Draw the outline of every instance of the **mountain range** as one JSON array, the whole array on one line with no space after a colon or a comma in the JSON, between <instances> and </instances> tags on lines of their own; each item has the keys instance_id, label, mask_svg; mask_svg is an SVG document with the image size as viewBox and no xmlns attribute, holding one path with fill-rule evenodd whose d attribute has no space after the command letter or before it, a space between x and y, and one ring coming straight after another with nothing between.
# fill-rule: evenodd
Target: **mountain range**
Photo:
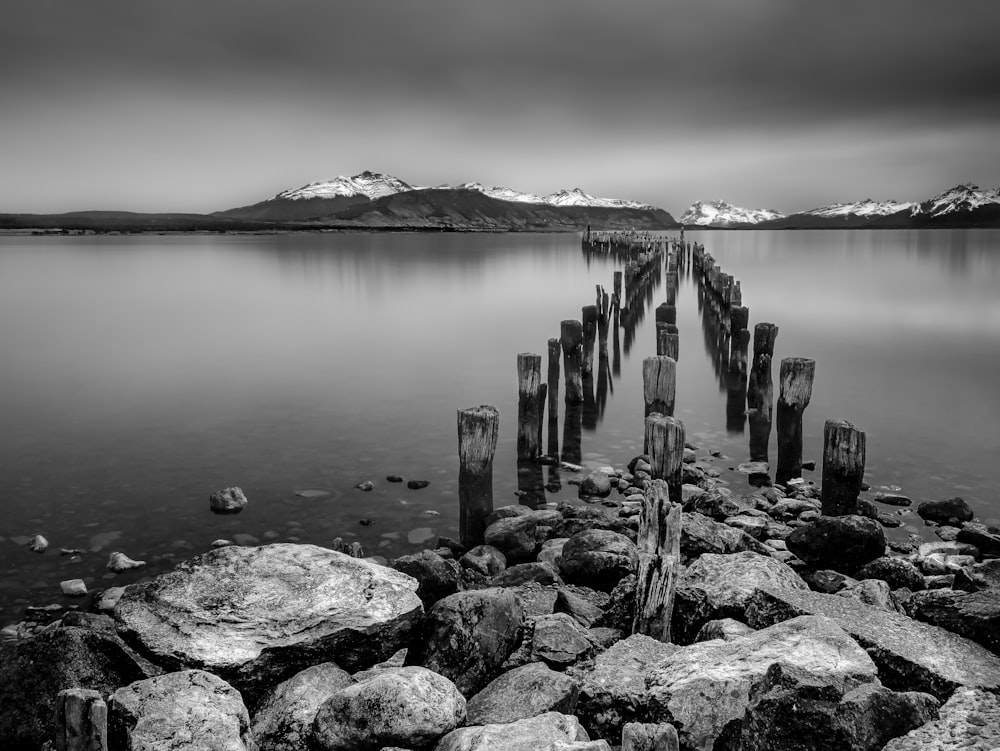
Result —
<instances>
[{"instance_id":1,"label":"mountain range","mask_svg":"<svg viewBox=\"0 0 1000 751\"><path fill-rule=\"evenodd\" d=\"M695 202L680 218L681 225L711 228L809 229L942 227L1000 226L1000 191L996 189L983 189L971 184L962 184L949 189L928 200L917 202L876 201L870 198L855 202L838 203L788 215L772 210L744 209L722 201Z\"/></svg>"}]
</instances>

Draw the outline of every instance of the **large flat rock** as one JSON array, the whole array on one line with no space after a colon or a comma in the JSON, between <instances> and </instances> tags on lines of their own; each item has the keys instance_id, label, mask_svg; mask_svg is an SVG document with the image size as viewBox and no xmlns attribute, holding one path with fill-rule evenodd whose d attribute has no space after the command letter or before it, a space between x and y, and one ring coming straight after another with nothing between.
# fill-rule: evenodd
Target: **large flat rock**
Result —
<instances>
[{"instance_id":1,"label":"large flat rock","mask_svg":"<svg viewBox=\"0 0 1000 751\"><path fill-rule=\"evenodd\" d=\"M316 546L282 543L253 548L235 546L220 548L183 563L174 570L147 582L129 586L114 609L117 626L122 636L148 654L153 661L171 669L201 668L226 679L250 699L310 665L330 660L350 672L367 668L406 646L411 630L422 614L416 580L397 571Z\"/></svg>"},{"instance_id":2,"label":"large flat rock","mask_svg":"<svg viewBox=\"0 0 1000 751\"><path fill-rule=\"evenodd\" d=\"M1000 658L978 644L943 629L916 621L904 615L876 608L849 598L802 590L761 588L754 594L746 609L747 624L760 629L802 615L821 615L833 620L867 650L878 667L881 682L897 691L921 691L932 694L942 700L946 699L960 686L980 687L993 691L1000 689Z\"/></svg>"}]
</instances>

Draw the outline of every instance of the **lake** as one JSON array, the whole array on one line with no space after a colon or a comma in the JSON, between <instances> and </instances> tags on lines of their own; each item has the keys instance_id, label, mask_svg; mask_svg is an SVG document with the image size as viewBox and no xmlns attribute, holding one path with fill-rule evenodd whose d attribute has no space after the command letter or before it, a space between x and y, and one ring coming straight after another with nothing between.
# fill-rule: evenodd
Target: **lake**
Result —
<instances>
[{"instance_id":1,"label":"lake","mask_svg":"<svg viewBox=\"0 0 1000 751\"><path fill-rule=\"evenodd\" d=\"M360 541L367 552L393 557L457 535L457 409L490 403L500 410L500 439L494 466L495 505L516 503L516 354L546 352L546 341L594 299L595 285L613 286L614 259L585 256L575 234L325 234L0 237L0 625L18 620L25 605L64 602L58 582L82 577L92 590L134 581L207 549L213 540L331 542L334 537ZM774 372L783 356L814 357L817 376L803 425L805 459L821 460L823 421L832 417L848 419L867 432L867 480L875 490L890 486L918 501L962 495L987 524L1000 524L1000 388L1000 230L923 231L689 231L741 285L751 322L777 323ZM679 357L676 413L694 444L723 453L714 463L735 489L746 487L731 467L748 458L748 433L727 419L725 388L716 376L701 324L694 281L685 273L678 294ZM655 322L650 308L623 353L602 409L582 430L583 464L622 466L643 447L642 359L655 353ZM216 516L207 508L210 493L233 484L244 488L250 504L239 516ZM108 554L116 550L150 563L146 569L115 575L105 570ZM904 510L899 534L929 534L915 513ZM385 481L387 474L431 481L422 491ZM45 554L31 553L24 542L38 532L51 542ZM576 489L567 485L548 500L573 499ZM371 493L353 488L364 479L375 482ZM659 285L652 307L666 297Z\"/></svg>"}]
</instances>

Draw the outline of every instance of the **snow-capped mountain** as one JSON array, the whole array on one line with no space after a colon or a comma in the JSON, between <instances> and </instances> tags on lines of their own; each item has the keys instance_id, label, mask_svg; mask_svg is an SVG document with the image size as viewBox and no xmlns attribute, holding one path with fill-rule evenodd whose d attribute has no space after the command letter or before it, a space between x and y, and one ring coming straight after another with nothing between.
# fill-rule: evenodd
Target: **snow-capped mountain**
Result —
<instances>
[{"instance_id":1,"label":"snow-capped mountain","mask_svg":"<svg viewBox=\"0 0 1000 751\"><path fill-rule=\"evenodd\" d=\"M874 217L887 216L916 208L918 204L911 202L900 203L892 200L882 201L874 201L871 197L862 201L850 203L837 203L809 210L801 213L807 215L832 218L852 215L862 217Z\"/></svg>"},{"instance_id":2,"label":"snow-capped mountain","mask_svg":"<svg viewBox=\"0 0 1000 751\"><path fill-rule=\"evenodd\" d=\"M723 201L697 201L690 206L681 217L680 222L685 225L712 226L728 226L742 224L753 224L774 219L784 218L785 214L769 209L749 209L738 207Z\"/></svg>"},{"instance_id":3,"label":"snow-capped mountain","mask_svg":"<svg viewBox=\"0 0 1000 751\"><path fill-rule=\"evenodd\" d=\"M457 189L464 190L471 190L476 191L493 198L500 200L539 204L546 202L543 198L534 194L521 192L507 187L501 187L497 186L489 187L477 182L466 182L457 186Z\"/></svg>"},{"instance_id":4,"label":"snow-capped mountain","mask_svg":"<svg viewBox=\"0 0 1000 751\"><path fill-rule=\"evenodd\" d=\"M553 206L579 206L601 208L614 208L651 209L656 208L647 204L626 200L594 197L578 188L571 190L561 190L545 196L541 199L542 202Z\"/></svg>"},{"instance_id":5,"label":"snow-capped mountain","mask_svg":"<svg viewBox=\"0 0 1000 751\"><path fill-rule=\"evenodd\" d=\"M989 205L1000 205L1000 189L982 189L972 184L963 184L950 189L919 205L915 204L912 212L914 216L922 214L932 217L939 217L958 212L968 212Z\"/></svg>"},{"instance_id":6,"label":"snow-capped mountain","mask_svg":"<svg viewBox=\"0 0 1000 751\"><path fill-rule=\"evenodd\" d=\"M340 197L364 196L372 200L397 193L413 190L417 188L393 176L369 171L364 171L352 177L339 176L327 181L317 181L295 189L283 191L275 196L274 200L291 200L326 199Z\"/></svg>"}]
</instances>

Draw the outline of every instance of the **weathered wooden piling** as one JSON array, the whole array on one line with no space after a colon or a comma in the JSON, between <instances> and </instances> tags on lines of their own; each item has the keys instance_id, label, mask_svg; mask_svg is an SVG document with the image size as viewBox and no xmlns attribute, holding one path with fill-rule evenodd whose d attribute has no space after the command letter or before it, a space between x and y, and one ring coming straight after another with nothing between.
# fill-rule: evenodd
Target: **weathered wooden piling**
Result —
<instances>
[{"instance_id":1,"label":"weathered wooden piling","mask_svg":"<svg viewBox=\"0 0 1000 751\"><path fill-rule=\"evenodd\" d=\"M644 425L645 429L645 443L650 456L651 472L654 479L663 479L668 486L670 500L675 503L682 503L681 490L681 473L685 443L685 432L683 422L673 417L656 413L646 416Z\"/></svg>"},{"instance_id":2,"label":"weathered wooden piling","mask_svg":"<svg viewBox=\"0 0 1000 751\"><path fill-rule=\"evenodd\" d=\"M666 303L662 303L656 308L655 315L656 322L661 322L676 325L677 321L676 306Z\"/></svg>"},{"instance_id":3,"label":"weathered wooden piling","mask_svg":"<svg viewBox=\"0 0 1000 751\"><path fill-rule=\"evenodd\" d=\"M519 353L517 357L518 399L517 458L521 460L536 458L541 452L541 446L539 438L541 431L543 403L540 398L541 382L541 356L533 353Z\"/></svg>"},{"instance_id":4,"label":"weathered wooden piling","mask_svg":"<svg viewBox=\"0 0 1000 751\"><path fill-rule=\"evenodd\" d=\"M99 691L80 688L69 688L61 691L56 695L55 726L55 750L60 751L108 751L107 724L107 706Z\"/></svg>"},{"instance_id":5,"label":"weathered wooden piling","mask_svg":"<svg viewBox=\"0 0 1000 751\"><path fill-rule=\"evenodd\" d=\"M646 357L643 361L643 375L645 414L659 413L669 416L673 415L675 403L676 379L676 361L666 356Z\"/></svg>"},{"instance_id":6,"label":"weathered wooden piling","mask_svg":"<svg viewBox=\"0 0 1000 751\"><path fill-rule=\"evenodd\" d=\"M615 299L619 301L619 305L622 298L622 287L623 275L622 271L614 271L613 276L613 292Z\"/></svg>"},{"instance_id":7,"label":"weathered wooden piling","mask_svg":"<svg viewBox=\"0 0 1000 751\"><path fill-rule=\"evenodd\" d=\"M558 405L561 349L560 340L556 338L549 338L547 344L548 358L547 377L548 433L547 454L554 457L558 456L559 449L558 424L559 409Z\"/></svg>"},{"instance_id":8,"label":"weathered wooden piling","mask_svg":"<svg viewBox=\"0 0 1000 751\"><path fill-rule=\"evenodd\" d=\"M582 307L582 373L585 377L593 374L595 345L596 339L598 316L598 309L596 305L588 305Z\"/></svg>"},{"instance_id":9,"label":"weathered wooden piling","mask_svg":"<svg viewBox=\"0 0 1000 751\"><path fill-rule=\"evenodd\" d=\"M754 329L753 356L747 394L747 404L749 409L756 410L760 413L766 412L769 420L773 399L773 386L771 376L771 362L773 355L775 342L778 332L778 326L771 323L763 322L756 324Z\"/></svg>"},{"instance_id":10,"label":"weathered wooden piling","mask_svg":"<svg viewBox=\"0 0 1000 751\"><path fill-rule=\"evenodd\" d=\"M561 345L563 353L564 376L565 382L565 402L574 404L583 402L582 366L583 344L583 327L581 322L576 320L563 320L561 324Z\"/></svg>"},{"instance_id":11,"label":"weathered wooden piling","mask_svg":"<svg viewBox=\"0 0 1000 751\"><path fill-rule=\"evenodd\" d=\"M678 271L668 271L665 278L666 296L666 303L672 306L676 306L676 297L679 284Z\"/></svg>"},{"instance_id":12,"label":"weathered wooden piling","mask_svg":"<svg viewBox=\"0 0 1000 751\"><path fill-rule=\"evenodd\" d=\"M645 492L640 515L637 543L638 557L636 599L632 632L646 635L663 642L671 642L671 619L680 564L681 508L680 504L670 502L668 485L663 479L654 479Z\"/></svg>"},{"instance_id":13,"label":"weathered wooden piling","mask_svg":"<svg viewBox=\"0 0 1000 751\"><path fill-rule=\"evenodd\" d=\"M499 425L499 412L494 406L483 406L458 410L459 474L460 537L461 545L472 547L482 543L485 526L485 518L493 511L493 461L497 444Z\"/></svg>"},{"instance_id":14,"label":"weathered wooden piling","mask_svg":"<svg viewBox=\"0 0 1000 751\"><path fill-rule=\"evenodd\" d=\"M776 419L777 444L778 452L776 474L776 481L782 484L793 478L800 477L802 469L802 415L810 400L815 372L815 361L809 358L794 357L781 360L779 372L779 397L777 402Z\"/></svg>"},{"instance_id":15,"label":"weathered wooden piling","mask_svg":"<svg viewBox=\"0 0 1000 751\"><path fill-rule=\"evenodd\" d=\"M824 444L821 497L822 513L829 516L837 516L857 513L857 503L862 484L865 466L866 434L846 420L828 419L824 426Z\"/></svg>"},{"instance_id":16,"label":"weathered wooden piling","mask_svg":"<svg viewBox=\"0 0 1000 751\"><path fill-rule=\"evenodd\" d=\"M656 323L657 345L657 355L670 357L676 361L679 359L679 338L677 326L661 322Z\"/></svg>"}]
</instances>

